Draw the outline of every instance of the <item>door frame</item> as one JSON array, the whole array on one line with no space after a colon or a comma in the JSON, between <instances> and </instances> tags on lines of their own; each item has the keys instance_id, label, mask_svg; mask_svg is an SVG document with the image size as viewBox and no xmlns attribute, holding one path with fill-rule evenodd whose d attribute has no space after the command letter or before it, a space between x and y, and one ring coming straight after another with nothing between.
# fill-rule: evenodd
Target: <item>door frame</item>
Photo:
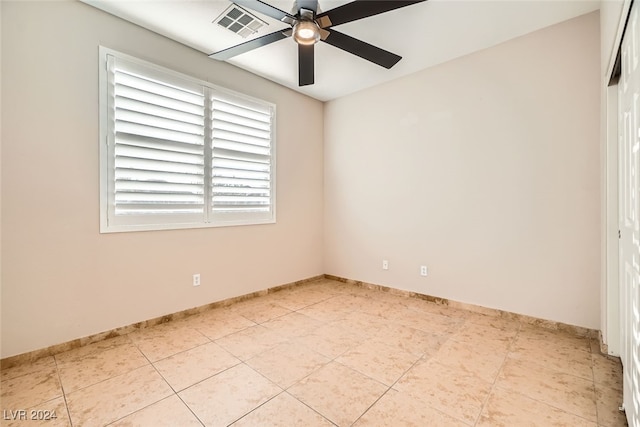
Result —
<instances>
[{"instance_id":1,"label":"door frame","mask_svg":"<svg viewBox=\"0 0 640 427\"><path fill-rule=\"evenodd\" d=\"M604 173L605 183L604 206L604 238L605 262L603 274L605 282L603 300L604 311L602 318L603 325L602 334L602 340L605 345L603 349L610 355L619 356L621 349L620 317L619 246L618 229L619 231L618 204L619 195L618 157L618 83L606 86L606 145L604 149Z\"/></svg>"},{"instance_id":2,"label":"door frame","mask_svg":"<svg viewBox=\"0 0 640 427\"><path fill-rule=\"evenodd\" d=\"M602 131L603 141L601 148L602 203L601 212L602 216L601 225L602 272L601 277L601 338L602 350L610 355L619 356L621 351L620 318L619 249L619 209L618 205L619 187L618 165L619 161L618 144L618 88L616 75L622 40L633 0L624 0L616 33L614 44L602 84L601 94L603 98Z\"/></svg>"}]
</instances>

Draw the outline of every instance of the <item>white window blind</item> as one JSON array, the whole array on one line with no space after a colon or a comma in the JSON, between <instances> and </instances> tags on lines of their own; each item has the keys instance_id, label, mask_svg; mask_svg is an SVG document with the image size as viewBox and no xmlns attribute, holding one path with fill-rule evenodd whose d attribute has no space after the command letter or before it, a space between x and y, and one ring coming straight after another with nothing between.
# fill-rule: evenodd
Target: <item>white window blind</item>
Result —
<instances>
[{"instance_id":1,"label":"white window blind","mask_svg":"<svg viewBox=\"0 0 640 427\"><path fill-rule=\"evenodd\" d=\"M259 105L251 105L228 96L214 95L211 103L212 121L211 119L213 153L212 162L212 194L211 201L213 212L217 214L234 213L268 213L271 207L271 113L269 109Z\"/></svg>"},{"instance_id":2,"label":"white window blind","mask_svg":"<svg viewBox=\"0 0 640 427\"><path fill-rule=\"evenodd\" d=\"M100 53L105 63L105 76L101 77L101 86L106 98L101 125L107 145L101 149L101 232L236 225L275 222L274 185L274 105L217 88L202 82L136 60L103 48Z\"/></svg>"}]
</instances>

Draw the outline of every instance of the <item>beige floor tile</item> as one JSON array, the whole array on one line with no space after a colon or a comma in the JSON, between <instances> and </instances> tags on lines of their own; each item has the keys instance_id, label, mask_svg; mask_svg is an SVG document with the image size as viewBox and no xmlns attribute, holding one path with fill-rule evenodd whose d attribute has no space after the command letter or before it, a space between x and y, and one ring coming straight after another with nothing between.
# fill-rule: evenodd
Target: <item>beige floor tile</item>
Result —
<instances>
[{"instance_id":1,"label":"beige floor tile","mask_svg":"<svg viewBox=\"0 0 640 427\"><path fill-rule=\"evenodd\" d=\"M309 287L293 289L292 291L281 291L273 294L276 298L277 304L290 310L296 311L325 300L332 297L333 295L317 291Z\"/></svg>"},{"instance_id":2,"label":"beige floor tile","mask_svg":"<svg viewBox=\"0 0 640 427\"><path fill-rule=\"evenodd\" d=\"M510 427L514 426L531 427L545 426L552 427L597 427L596 423L587 420L519 394L500 389L496 389L491 395L487 404L482 413L477 425L484 427Z\"/></svg>"},{"instance_id":3,"label":"beige floor tile","mask_svg":"<svg viewBox=\"0 0 640 427\"><path fill-rule=\"evenodd\" d=\"M336 362L331 362L296 384L289 389L289 393L334 423L340 426L350 425L355 421L387 390L386 386Z\"/></svg>"},{"instance_id":4,"label":"beige floor tile","mask_svg":"<svg viewBox=\"0 0 640 427\"><path fill-rule=\"evenodd\" d=\"M590 340L586 338L575 336L565 332L547 329L545 328L527 325L522 325L518 334L516 341L517 343L530 342L534 345L537 345L539 349L551 352L561 350L579 350L591 352Z\"/></svg>"},{"instance_id":5,"label":"beige floor tile","mask_svg":"<svg viewBox=\"0 0 640 427\"><path fill-rule=\"evenodd\" d=\"M600 386L596 385L597 406L598 418L598 424L603 427L623 427L627 425L626 417L625 414L618 409L622 404L623 399L622 395L622 391L612 388Z\"/></svg>"},{"instance_id":6,"label":"beige floor tile","mask_svg":"<svg viewBox=\"0 0 640 427\"><path fill-rule=\"evenodd\" d=\"M199 383L179 393L180 397L206 426L212 426L229 425L283 391L279 387L249 367L244 364L239 364L217 375Z\"/></svg>"},{"instance_id":7,"label":"beige floor tile","mask_svg":"<svg viewBox=\"0 0 640 427\"><path fill-rule=\"evenodd\" d=\"M231 334L248 328L256 325L256 323L242 316L237 313L227 309L215 309L192 317L194 318L189 321L191 327L197 330L210 339L215 340Z\"/></svg>"},{"instance_id":8,"label":"beige floor tile","mask_svg":"<svg viewBox=\"0 0 640 427\"><path fill-rule=\"evenodd\" d=\"M376 300L403 307L408 307L407 301L416 299L414 298L410 298L404 295L397 295L391 292L383 291L376 291L370 295L371 300Z\"/></svg>"},{"instance_id":9,"label":"beige floor tile","mask_svg":"<svg viewBox=\"0 0 640 427\"><path fill-rule=\"evenodd\" d=\"M337 425L442 426L549 426L560 425L602 427L625 426L624 415L617 410L621 402L621 372L618 360L600 355L597 340L577 337L566 332L537 327L504 317L481 314L361 286L324 279L216 309L82 347L1 372L1 409L55 410L59 418L41 425L64 426L117 425L121 426L256 425ZM13 423L7 420L1 425L40 425L35 421Z\"/></svg>"},{"instance_id":10,"label":"beige floor tile","mask_svg":"<svg viewBox=\"0 0 640 427\"><path fill-rule=\"evenodd\" d=\"M58 364L61 364L75 362L98 353L125 345L130 345L133 343L128 335L124 335L100 341L84 346L64 352L55 355L55 359Z\"/></svg>"},{"instance_id":11,"label":"beige floor tile","mask_svg":"<svg viewBox=\"0 0 640 427\"><path fill-rule=\"evenodd\" d=\"M303 314L293 312L271 320L261 325L284 336L289 337L297 337L305 335L322 325L323 323Z\"/></svg>"},{"instance_id":12,"label":"beige floor tile","mask_svg":"<svg viewBox=\"0 0 640 427\"><path fill-rule=\"evenodd\" d=\"M78 425L84 427L101 426L117 420L169 396L173 393L169 386L156 371L152 366L145 366L138 369L91 386L68 394L67 401L69 411L73 425Z\"/></svg>"},{"instance_id":13,"label":"beige floor tile","mask_svg":"<svg viewBox=\"0 0 640 427\"><path fill-rule=\"evenodd\" d=\"M231 426L238 427L253 427L257 426L266 427L287 427L298 426L300 427L333 426L333 424L323 417L287 393L283 392L248 414L236 422Z\"/></svg>"},{"instance_id":14,"label":"beige floor tile","mask_svg":"<svg viewBox=\"0 0 640 427\"><path fill-rule=\"evenodd\" d=\"M408 301L405 305L410 308L418 311L441 315L454 318L465 319L471 314L465 310L458 309L441 304L438 304L417 298L407 298Z\"/></svg>"},{"instance_id":15,"label":"beige floor tile","mask_svg":"<svg viewBox=\"0 0 640 427\"><path fill-rule=\"evenodd\" d=\"M438 351L432 357L441 363L457 370L463 373L474 375L485 381L492 383L494 382L505 359L505 355L499 353L493 354L482 354L480 357L474 346L454 341L450 339L442 345Z\"/></svg>"},{"instance_id":16,"label":"beige floor tile","mask_svg":"<svg viewBox=\"0 0 640 427\"><path fill-rule=\"evenodd\" d=\"M398 324L427 332L433 334L450 334L454 332L460 327L463 322L462 319L455 318L426 312L422 312L411 309L405 309L394 318L393 322Z\"/></svg>"},{"instance_id":17,"label":"beige floor tile","mask_svg":"<svg viewBox=\"0 0 640 427\"><path fill-rule=\"evenodd\" d=\"M244 361L276 346L284 342L288 339L260 325L254 326L224 337L215 341L215 342L235 356Z\"/></svg>"},{"instance_id":18,"label":"beige floor tile","mask_svg":"<svg viewBox=\"0 0 640 427\"><path fill-rule=\"evenodd\" d=\"M0 382L0 399L2 410L16 410L30 408L34 407L44 402L50 401L63 395L57 371L55 366L42 369L6 380Z\"/></svg>"},{"instance_id":19,"label":"beige floor tile","mask_svg":"<svg viewBox=\"0 0 640 427\"><path fill-rule=\"evenodd\" d=\"M336 359L336 361L384 384L390 386L397 380L418 360L420 356L395 348L379 342L366 341L361 344L349 350Z\"/></svg>"},{"instance_id":20,"label":"beige floor tile","mask_svg":"<svg viewBox=\"0 0 640 427\"><path fill-rule=\"evenodd\" d=\"M531 398L586 419L590 421L596 421L595 395L593 381L545 368L541 365L508 357L498 378L497 387L507 390L520 393Z\"/></svg>"},{"instance_id":21,"label":"beige floor tile","mask_svg":"<svg viewBox=\"0 0 640 427\"><path fill-rule=\"evenodd\" d=\"M328 299L313 305L308 306L297 311L302 314L303 314L322 322L331 322L339 319L345 316L349 312L343 306L337 303L332 299Z\"/></svg>"},{"instance_id":22,"label":"beige floor tile","mask_svg":"<svg viewBox=\"0 0 640 427\"><path fill-rule=\"evenodd\" d=\"M388 320L394 319L402 313L407 307L394 300L387 300L372 298L365 300L358 310L362 312Z\"/></svg>"},{"instance_id":23,"label":"beige floor tile","mask_svg":"<svg viewBox=\"0 0 640 427\"><path fill-rule=\"evenodd\" d=\"M4 381L28 374L32 374L44 370L55 369L56 365L53 355L39 359L32 363L27 363L18 365L14 367L6 369L2 369L0 372L0 381Z\"/></svg>"},{"instance_id":24,"label":"beige floor tile","mask_svg":"<svg viewBox=\"0 0 640 427\"><path fill-rule=\"evenodd\" d=\"M169 323L146 329L129 334L130 338L148 359L152 362L156 361L209 342L211 341L198 331L187 327L179 327Z\"/></svg>"},{"instance_id":25,"label":"beige floor tile","mask_svg":"<svg viewBox=\"0 0 640 427\"><path fill-rule=\"evenodd\" d=\"M30 408L21 408L25 412L16 412L16 408L11 412L4 413L0 425L8 427L70 427L71 425L65 402L63 397L59 397L52 400L38 404L37 406Z\"/></svg>"},{"instance_id":26,"label":"beige floor tile","mask_svg":"<svg viewBox=\"0 0 640 427\"><path fill-rule=\"evenodd\" d=\"M592 359L590 353L585 345L576 346L575 340L560 340L556 337L552 342L530 337L521 333L514 342L511 349L510 357L521 360L539 364L547 368L577 376L593 381Z\"/></svg>"},{"instance_id":27,"label":"beige floor tile","mask_svg":"<svg viewBox=\"0 0 640 427\"><path fill-rule=\"evenodd\" d=\"M310 333L297 339L297 341L303 344L309 348L331 359L333 359L355 346L364 341L365 337L342 327L339 322L334 322L317 328Z\"/></svg>"},{"instance_id":28,"label":"beige floor tile","mask_svg":"<svg viewBox=\"0 0 640 427\"><path fill-rule=\"evenodd\" d=\"M256 323L260 324L275 318L282 316L291 312L292 311L272 301L274 297L270 297L265 296L236 304L230 306L230 309Z\"/></svg>"},{"instance_id":29,"label":"beige floor tile","mask_svg":"<svg viewBox=\"0 0 640 427\"><path fill-rule=\"evenodd\" d=\"M312 285L308 286L313 289L320 295L324 295L326 300L343 293L338 287L332 285L336 282L326 280L318 281Z\"/></svg>"},{"instance_id":30,"label":"beige floor tile","mask_svg":"<svg viewBox=\"0 0 640 427\"><path fill-rule=\"evenodd\" d=\"M446 340L448 336L438 334L434 334L405 326L396 324L390 324L381 328L371 339L372 342L379 342L390 346L419 356L435 354Z\"/></svg>"},{"instance_id":31,"label":"beige floor tile","mask_svg":"<svg viewBox=\"0 0 640 427\"><path fill-rule=\"evenodd\" d=\"M285 342L250 359L246 363L260 373L284 389L289 387L329 362L331 360L299 343Z\"/></svg>"},{"instance_id":32,"label":"beige floor tile","mask_svg":"<svg viewBox=\"0 0 640 427\"><path fill-rule=\"evenodd\" d=\"M389 294L387 297L385 293L385 298L393 297L395 303L405 308L414 309L412 310L429 312L429 306L436 305L423 299L416 298L407 296Z\"/></svg>"},{"instance_id":33,"label":"beige floor tile","mask_svg":"<svg viewBox=\"0 0 640 427\"><path fill-rule=\"evenodd\" d=\"M465 427L470 425L449 416L442 412L430 407L422 402L400 392L394 390L390 390L371 407L353 426L381 426L398 427L402 426L413 427L423 426L446 427Z\"/></svg>"},{"instance_id":34,"label":"beige floor tile","mask_svg":"<svg viewBox=\"0 0 640 427\"><path fill-rule=\"evenodd\" d=\"M365 296L373 290L367 288L366 285L351 282L344 285L346 285L341 293L343 295L348 295L355 296L353 295Z\"/></svg>"},{"instance_id":35,"label":"beige floor tile","mask_svg":"<svg viewBox=\"0 0 640 427\"><path fill-rule=\"evenodd\" d=\"M349 294L363 298L375 298L379 296L380 295L380 291L376 289L369 289L368 287L364 286L365 287L360 287L356 286Z\"/></svg>"},{"instance_id":36,"label":"beige floor tile","mask_svg":"<svg viewBox=\"0 0 640 427\"><path fill-rule=\"evenodd\" d=\"M202 427L201 423L183 402L176 395L172 395L164 399L108 425L114 427L174 427L178 426L183 427Z\"/></svg>"},{"instance_id":37,"label":"beige floor tile","mask_svg":"<svg viewBox=\"0 0 640 427\"><path fill-rule=\"evenodd\" d=\"M341 294L334 297L328 300L337 307L339 307L348 312L354 312L358 310L362 305L366 303L366 296L359 296L364 294L365 290L355 288L353 293L345 294ZM361 295L356 295L355 293L359 294Z\"/></svg>"},{"instance_id":38,"label":"beige floor tile","mask_svg":"<svg viewBox=\"0 0 640 427\"><path fill-rule=\"evenodd\" d=\"M418 362L394 385L394 389L406 393L432 407L446 413L450 416L472 424L479 415L483 404L490 391L492 384L473 375L459 371L434 359Z\"/></svg>"},{"instance_id":39,"label":"beige floor tile","mask_svg":"<svg viewBox=\"0 0 640 427\"><path fill-rule=\"evenodd\" d=\"M485 354L497 354L504 355L508 352L518 330L510 329L501 329L490 326L470 322L466 321L454 334L452 334L450 339L473 346L478 353Z\"/></svg>"},{"instance_id":40,"label":"beige floor tile","mask_svg":"<svg viewBox=\"0 0 640 427\"><path fill-rule=\"evenodd\" d=\"M340 294L344 294L349 293L354 286L349 284L329 279L321 279L317 284L317 286L321 286L326 291L331 292L335 295Z\"/></svg>"},{"instance_id":41,"label":"beige floor tile","mask_svg":"<svg viewBox=\"0 0 640 427\"><path fill-rule=\"evenodd\" d=\"M83 357L64 358L67 362L61 362L58 366L60 377L65 393L69 393L105 380L125 373L149 364L148 360L138 349L135 345L129 343L105 349L105 350L88 353Z\"/></svg>"},{"instance_id":42,"label":"beige floor tile","mask_svg":"<svg viewBox=\"0 0 640 427\"><path fill-rule=\"evenodd\" d=\"M592 354L593 366L593 372L595 384L605 387L613 388L621 391L623 386L622 367L621 363L619 358L613 358L598 354Z\"/></svg>"},{"instance_id":43,"label":"beige floor tile","mask_svg":"<svg viewBox=\"0 0 640 427\"><path fill-rule=\"evenodd\" d=\"M513 320L503 318L498 316L494 316L477 313L469 313L465 320L469 323L472 323L483 326L487 326L500 329L507 331L511 331L516 332L522 327L519 321Z\"/></svg>"},{"instance_id":44,"label":"beige floor tile","mask_svg":"<svg viewBox=\"0 0 640 427\"><path fill-rule=\"evenodd\" d=\"M338 325L342 328L355 334L371 337L375 335L390 322L382 318L381 317L366 313L357 311L352 311L333 323Z\"/></svg>"},{"instance_id":45,"label":"beige floor tile","mask_svg":"<svg viewBox=\"0 0 640 427\"><path fill-rule=\"evenodd\" d=\"M242 362L232 355L216 343L207 343L154 363L154 365L160 373L175 391L179 391Z\"/></svg>"}]
</instances>

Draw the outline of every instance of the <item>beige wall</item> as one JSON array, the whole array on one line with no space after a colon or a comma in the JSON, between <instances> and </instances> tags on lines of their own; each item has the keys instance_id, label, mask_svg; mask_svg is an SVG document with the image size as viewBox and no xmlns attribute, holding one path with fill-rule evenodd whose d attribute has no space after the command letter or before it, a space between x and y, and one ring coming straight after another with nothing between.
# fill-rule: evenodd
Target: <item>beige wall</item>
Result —
<instances>
[{"instance_id":1,"label":"beige wall","mask_svg":"<svg viewBox=\"0 0 640 427\"><path fill-rule=\"evenodd\" d=\"M387 84L325 104L325 269L327 273L591 328L599 328L600 293L599 80L600 61L599 16L597 11ZM419 277L419 265L428 265L429 276ZM390 261L389 271L381 270L382 258Z\"/></svg>"},{"instance_id":2,"label":"beige wall","mask_svg":"<svg viewBox=\"0 0 640 427\"><path fill-rule=\"evenodd\" d=\"M79 2L1 2L2 52L2 264L2 358L218 300L317 275L322 273L322 178L323 104L197 52ZM277 224L255 226L99 235L98 48L100 44L277 104ZM192 273L202 274L202 284L198 289L191 286Z\"/></svg>"}]
</instances>

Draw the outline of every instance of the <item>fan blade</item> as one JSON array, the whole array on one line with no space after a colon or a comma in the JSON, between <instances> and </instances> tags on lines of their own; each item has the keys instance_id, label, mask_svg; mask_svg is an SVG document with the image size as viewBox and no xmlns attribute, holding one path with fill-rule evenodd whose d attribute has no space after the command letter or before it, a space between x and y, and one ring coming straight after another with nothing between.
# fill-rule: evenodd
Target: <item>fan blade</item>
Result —
<instances>
[{"instance_id":1,"label":"fan blade","mask_svg":"<svg viewBox=\"0 0 640 427\"><path fill-rule=\"evenodd\" d=\"M402 0L357 0L322 13L317 16L317 22L323 28L335 26L386 12L418 3L426 1L427 0L410 0L406 1Z\"/></svg>"},{"instance_id":2,"label":"fan blade","mask_svg":"<svg viewBox=\"0 0 640 427\"><path fill-rule=\"evenodd\" d=\"M311 10L315 13L316 13L318 5L318 1L316 0L296 0L296 10L304 9Z\"/></svg>"},{"instance_id":3,"label":"fan blade","mask_svg":"<svg viewBox=\"0 0 640 427\"><path fill-rule=\"evenodd\" d=\"M347 35L338 32L332 29L326 39L323 39L323 41L333 46L372 62L388 69L394 66L402 57Z\"/></svg>"},{"instance_id":4,"label":"fan blade","mask_svg":"<svg viewBox=\"0 0 640 427\"><path fill-rule=\"evenodd\" d=\"M252 50L272 43L285 38L289 36L285 35L285 31L277 31L240 44L211 54L208 56L211 58L223 61Z\"/></svg>"},{"instance_id":5,"label":"fan blade","mask_svg":"<svg viewBox=\"0 0 640 427\"><path fill-rule=\"evenodd\" d=\"M289 23L293 22L295 19L292 15L259 0L233 0L233 3L237 4L244 7L248 8L266 15L278 20Z\"/></svg>"},{"instance_id":6,"label":"fan blade","mask_svg":"<svg viewBox=\"0 0 640 427\"><path fill-rule=\"evenodd\" d=\"M310 85L314 84L314 45L306 45L298 44L299 78L299 86L303 86Z\"/></svg>"}]
</instances>

